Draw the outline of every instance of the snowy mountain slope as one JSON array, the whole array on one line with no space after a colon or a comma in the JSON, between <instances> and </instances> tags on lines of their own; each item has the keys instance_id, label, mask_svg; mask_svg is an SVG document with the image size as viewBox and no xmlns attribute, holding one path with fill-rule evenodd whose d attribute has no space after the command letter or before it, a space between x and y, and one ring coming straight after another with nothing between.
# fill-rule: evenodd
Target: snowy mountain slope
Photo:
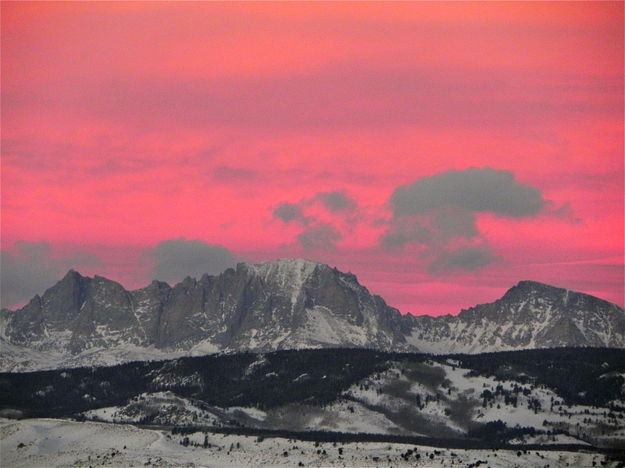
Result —
<instances>
[{"instance_id":1,"label":"snowy mountain slope","mask_svg":"<svg viewBox=\"0 0 625 468\"><path fill-rule=\"evenodd\" d=\"M248 350L259 352L286 349L337 347L358 347L384 350L475 353L488 351L569 346L592 346L625 347L625 310L595 297L525 280L512 288L499 300L463 311L457 316L438 317L402 315L370 292L350 273L344 273L323 264L302 260L285 259L274 262L254 265L243 263L216 276L203 275L199 280L188 278L172 287L157 280L139 290L127 291L119 284L101 277L87 278L72 270L58 283L17 311L0 310L0 370L19 371L93 365L109 365L136 360L163 359L181 356Z\"/></svg>"},{"instance_id":2,"label":"snowy mountain slope","mask_svg":"<svg viewBox=\"0 0 625 468\"><path fill-rule=\"evenodd\" d=\"M457 316L446 316L438 317L418 316L411 320L412 330L406 337L407 343L423 351L435 353L475 353L493 351L571 346L591 346L625 348L625 311L619 306L588 295L531 281L522 281L512 288L501 298L492 303L480 305L460 312Z\"/></svg>"}]
</instances>

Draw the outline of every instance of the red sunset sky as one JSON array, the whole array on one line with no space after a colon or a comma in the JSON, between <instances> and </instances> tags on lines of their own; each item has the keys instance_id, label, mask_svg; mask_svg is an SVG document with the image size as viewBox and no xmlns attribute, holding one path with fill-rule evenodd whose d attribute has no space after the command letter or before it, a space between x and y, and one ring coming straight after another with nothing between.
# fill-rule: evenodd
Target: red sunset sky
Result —
<instances>
[{"instance_id":1,"label":"red sunset sky","mask_svg":"<svg viewBox=\"0 0 625 468\"><path fill-rule=\"evenodd\" d=\"M17 305L50 286L71 266L84 274L108 276L131 288L144 286L155 276L172 282L184 273L218 272L233 262L299 257L326 262L357 275L361 283L405 313L438 315L496 299L519 280L532 279L588 293L624 305L623 2L241 3L58 3L2 2L2 305Z\"/></svg>"}]
</instances>

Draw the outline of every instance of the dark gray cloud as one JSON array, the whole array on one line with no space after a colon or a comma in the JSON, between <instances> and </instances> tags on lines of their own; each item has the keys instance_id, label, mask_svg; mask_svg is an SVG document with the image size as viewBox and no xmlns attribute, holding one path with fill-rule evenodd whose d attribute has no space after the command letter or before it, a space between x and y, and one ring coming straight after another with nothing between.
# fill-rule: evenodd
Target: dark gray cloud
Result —
<instances>
[{"instance_id":1,"label":"dark gray cloud","mask_svg":"<svg viewBox=\"0 0 625 468\"><path fill-rule=\"evenodd\" d=\"M387 232L380 237L380 244L386 247L401 247L405 245L417 245L425 249L426 256L434 259L429 268L430 273L439 274L453 270L473 271L492 263L497 257L492 254L477 226L476 217L477 213L490 213L504 217L520 218L536 216L546 211L548 204L539 190L534 187L517 182L511 171L488 168L472 168L461 171L452 170L397 187L390 198L392 215ZM474 244L476 239L481 239L482 245L477 248Z\"/></svg>"},{"instance_id":2,"label":"dark gray cloud","mask_svg":"<svg viewBox=\"0 0 625 468\"><path fill-rule=\"evenodd\" d=\"M350 212L356 210L356 202L342 191L333 191L331 192L321 192L314 197L314 201L318 201L331 212Z\"/></svg>"},{"instance_id":3,"label":"dark gray cloud","mask_svg":"<svg viewBox=\"0 0 625 468\"><path fill-rule=\"evenodd\" d=\"M321 205L329 213L343 216L343 221L352 225L358 217L356 202L343 191L337 190L328 192L320 192L308 198L304 198L297 203L284 202L275 207L273 211L273 217L279 219L286 223L297 222L302 225L303 231L297 235L297 241L305 250L335 249L335 244L342 236L336 227L323 219L323 215L306 214L307 210L314 205Z\"/></svg>"},{"instance_id":4,"label":"dark gray cloud","mask_svg":"<svg viewBox=\"0 0 625 468\"><path fill-rule=\"evenodd\" d=\"M293 221L300 222L304 224L308 223L309 218L304 215L302 206L299 204L284 202L275 207L273 211L273 216L281 220L286 223L295 222Z\"/></svg>"},{"instance_id":5,"label":"dark gray cloud","mask_svg":"<svg viewBox=\"0 0 625 468\"><path fill-rule=\"evenodd\" d=\"M443 243L450 239L457 238L470 239L480 235L476 223L476 213L488 212L501 216L520 218L538 215L548 204L538 189L515 181L513 172L486 168L472 168L461 171L453 170L418 180L410 184L400 186L393 192L390 201L393 217L389 231L382 236L381 241L382 245L391 246L412 243L424 244Z\"/></svg>"},{"instance_id":6,"label":"dark gray cloud","mask_svg":"<svg viewBox=\"0 0 625 468\"><path fill-rule=\"evenodd\" d=\"M325 209L332 213L350 213L355 211L357 207L356 202L343 191L337 190L338 191L322 192L318 193L310 198L306 198L297 203L284 202L275 207L273 211L273 216L287 223L295 221L305 224L313 224L317 219L313 216L309 216L305 215L306 208L317 203L322 205Z\"/></svg>"},{"instance_id":7,"label":"dark gray cloud","mask_svg":"<svg viewBox=\"0 0 625 468\"><path fill-rule=\"evenodd\" d=\"M440 275L454 271L460 270L467 271L475 271L480 269L499 260L499 257L492 253L489 247L484 244L479 246L463 246L451 251L447 251L439 253L435 260L428 266L428 273L435 275Z\"/></svg>"},{"instance_id":8,"label":"dark gray cloud","mask_svg":"<svg viewBox=\"0 0 625 468\"><path fill-rule=\"evenodd\" d=\"M479 236L475 215L471 212L453 209L438 210L428 214L395 217L391 220L389 229L380 237L380 243L386 247L399 247L409 244L420 244L433 247L444 245L452 239L471 239Z\"/></svg>"},{"instance_id":9,"label":"dark gray cloud","mask_svg":"<svg viewBox=\"0 0 625 468\"><path fill-rule=\"evenodd\" d=\"M11 307L26 301L35 295L40 294L53 285L71 268L78 270L102 265L101 260L93 254L83 251L76 251L62 255L54 253L50 244L46 242L32 242L20 241L15 244L14 251L2 250L0 254L0 306L5 307Z\"/></svg>"},{"instance_id":10,"label":"dark gray cloud","mask_svg":"<svg viewBox=\"0 0 625 468\"><path fill-rule=\"evenodd\" d=\"M431 215L431 227L433 232L437 233L440 239L444 241L456 237L460 237L469 239L479 235L477 227L475 215L471 212L460 209L449 207L450 208L436 210Z\"/></svg>"},{"instance_id":11,"label":"dark gray cloud","mask_svg":"<svg viewBox=\"0 0 625 468\"><path fill-rule=\"evenodd\" d=\"M473 212L491 212L502 216L521 217L538 215L546 203L538 189L515 181L514 174L510 171L487 168L471 168L462 171L452 170L429 177L420 179L412 183L398 187L391 196L391 206L395 216L422 214L451 207Z\"/></svg>"},{"instance_id":12,"label":"dark gray cloud","mask_svg":"<svg viewBox=\"0 0 625 468\"><path fill-rule=\"evenodd\" d=\"M400 247L409 244L417 244L432 245L436 242L435 234L432 230L412 217L402 219L394 219L391 226L388 231L381 236L380 243L386 247Z\"/></svg>"},{"instance_id":13,"label":"dark gray cloud","mask_svg":"<svg viewBox=\"0 0 625 468\"><path fill-rule=\"evenodd\" d=\"M297 238L302 247L307 250L327 250L335 248L335 244L341 237L340 233L332 225L325 223L321 223L317 225L309 228L298 235Z\"/></svg>"},{"instance_id":14,"label":"dark gray cloud","mask_svg":"<svg viewBox=\"0 0 625 468\"><path fill-rule=\"evenodd\" d=\"M230 267L235 266L238 260L228 249L219 245L212 245L200 240L189 240L181 238L167 240L160 243L155 247L148 250L143 254L153 262L152 278L170 283L175 283L181 281L188 276L199 278L205 273L212 275L218 274Z\"/></svg>"},{"instance_id":15,"label":"dark gray cloud","mask_svg":"<svg viewBox=\"0 0 625 468\"><path fill-rule=\"evenodd\" d=\"M178 282L188 276L199 278L204 274L218 274L237 263L237 259L227 248L217 245L212 245L199 240L189 240L182 238L164 241L148 251L148 255L152 257L154 264L152 278L172 283Z\"/></svg>"}]
</instances>

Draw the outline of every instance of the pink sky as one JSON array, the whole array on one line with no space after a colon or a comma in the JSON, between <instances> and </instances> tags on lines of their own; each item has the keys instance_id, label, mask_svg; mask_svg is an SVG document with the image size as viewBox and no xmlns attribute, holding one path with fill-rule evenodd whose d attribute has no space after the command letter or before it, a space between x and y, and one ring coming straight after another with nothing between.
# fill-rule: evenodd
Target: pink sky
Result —
<instances>
[{"instance_id":1,"label":"pink sky","mask_svg":"<svg viewBox=\"0 0 625 468\"><path fill-rule=\"evenodd\" d=\"M296 3L54 3L2 2L2 247L9 264L28 274L62 275L66 267L119 280L127 287L143 287L151 278L155 247L166 240L185 238L225 247L238 259L257 261L296 256L324 261L355 273L363 284L403 312L436 315L496 299L519 280L531 279L586 292L623 305L624 236L623 159L623 6L622 2ZM470 179L472 174L511 174L514 184L538 191L541 208L522 215L450 203L406 217L397 211L391 197L398 186L443 181L450 172ZM385 235L420 224L435 225L440 214L447 221L469 218L475 231L472 235L451 234L432 243L412 241L389 247ZM458 268L431 266L457 250L477 248L481 257ZM284 202L297 206L304 218L286 222L273 213ZM337 192L352 205L332 211L319 194ZM487 204L491 192L474 195Z\"/></svg>"}]
</instances>

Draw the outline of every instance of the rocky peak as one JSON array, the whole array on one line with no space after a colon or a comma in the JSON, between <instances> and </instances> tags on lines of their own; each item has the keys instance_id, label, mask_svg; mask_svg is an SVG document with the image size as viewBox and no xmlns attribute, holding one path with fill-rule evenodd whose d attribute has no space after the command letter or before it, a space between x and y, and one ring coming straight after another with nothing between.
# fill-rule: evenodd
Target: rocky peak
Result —
<instances>
[{"instance_id":1,"label":"rocky peak","mask_svg":"<svg viewBox=\"0 0 625 468\"><path fill-rule=\"evenodd\" d=\"M237 266L237 272L243 271L261 278L265 281L275 283L281 286L299 287L318 269L328 268L326 265L311 261L302 259L280 259L274 262L265 262L256 264L240 263Z\"/></svg>"},{"instance_id":2,"label":"rocky peak","mask_svg":"<svg viewBox=\"0 0 625 468\"><path fill-rule=\"evenodd\" d=\"M570 315L578 314L581 312L588 313L592 311L609 310L624 310L614 304L591 295L534 281L521 281L515 286L508 290L499 301L509 304L517 303L522 303L536 310L543 308L549 308L553 310L557 310Z\"/></svg>"},{"instance_id":3,"label":"rocky peak","mask_svg":"<svg viewBox=\"0 0 625 468\"><path fill-rule=\"evenodd\" d=\"M398 311L360 285L355 275L343 272L324 264L302 259L283 259L259 264L241 263L217 276L203 275L199 280L189 277L175 285L154 281L142 289L127 291L120 284L102 277L86 278L71 269L58 283L17 311L4 311L0 318L0 326L8 343L29 348L27 352L54 352L71 356L72 362L81 362L81 352L93 360L115 348L122 356L134 346L144 350L146 357L156 353L183 353L249 350L260 351L317 347L362 347L387 350L439 352L475 352L560 346L602 346L625 347L625 314L622 308L598 298L533 281L522 281L508 290L499 300L464 310L457 316L429 317L401 316Z\"/></svg>"},{"instance_id":4,"label":"rocky peak","mask_svg":"<svg viewBox=\"0 0 625 468\"><path fill-rule=\"evenodd\" d=\"M87 290L92 280L90 278L84 277L74 270L69 270L67 274L55 285L43 294L41 303L44 316L48 326L57 329L65 329L69 322L76 318L87 293Z\"/></svg>"},{"instance_id":5,"label":"rocky peak","mask_svg":"<svg viewBox=\"0 0 625 468\"><path fill-rule=\"evenodd\" d=\"M590 295L533 281L521 281L510 289L500 298L491 303L483 304L461 311L458 316L447 316L428 319L416 317L411 343L424 350L435 352L476 352L512 349L543 348L565 346L594 346L625 347L625 311L621 307Z\"/></svg>"},{"instance_id":6,"label":"rocky peak","mask_svg":"<svg viewBox=\"0 0 625 468\"><path fill-rule=\"evenodd\" d=\"M569 290L535 281L523 280L508 290L500 300L511 302L520 300L524 301L530 298L542 297L543 298L553 298L563 296L567 294Z\"/></svg>"}]
</instances>

